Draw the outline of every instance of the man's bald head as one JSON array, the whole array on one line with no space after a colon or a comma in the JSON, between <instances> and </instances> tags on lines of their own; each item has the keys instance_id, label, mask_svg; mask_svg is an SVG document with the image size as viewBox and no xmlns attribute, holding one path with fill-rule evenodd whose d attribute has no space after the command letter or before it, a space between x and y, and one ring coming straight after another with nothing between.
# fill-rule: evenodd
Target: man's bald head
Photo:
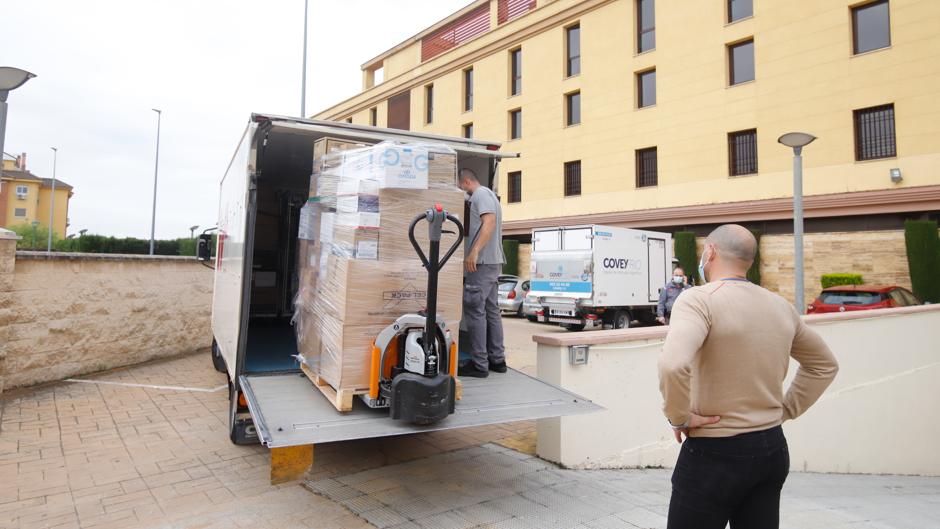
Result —
<instances>
[{"instance_id":1,"label":"man's bald head","mask_svg":"<svg viewBox=\"0 0 940 529\"><path fill-rule=\"evenodd\" d=\"M756 257L757 249L757 241L751 232L742 226L734 224L727 224L718 227L710 233L706 241L707 244L713 244L718 251L719 255L728 258L732 258L747 264L749 267Z\"/></svg>"}]
</instances>

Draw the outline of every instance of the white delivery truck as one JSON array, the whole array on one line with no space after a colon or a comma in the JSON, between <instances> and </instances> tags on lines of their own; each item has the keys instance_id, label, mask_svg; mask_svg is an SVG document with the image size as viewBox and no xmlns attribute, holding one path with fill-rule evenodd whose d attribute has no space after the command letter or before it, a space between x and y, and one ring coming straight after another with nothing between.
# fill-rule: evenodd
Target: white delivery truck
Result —
<instances>
[{"instance_id":1,"label":"white delivery truck","mask_svg":"<svg viewBox=\"0 0 940 529\"><path fill-rule=\"evenodd\" d=\"M646 323L654 322L660 291L666 284L673 270L673 245L671 234L657 232L597 225L534 229L532 239L530 296L536 297L542 308L538 317L541 322L557 323L569 330L582 330L589 327L627 328L635 321Z\"/></svg>"},{"instance_id":2,"label":"white delivery truck","mask_svg":"<svg viewBox=\"0 0 940 529\"><path fill-rule=\"evenodd\" d=\"M302 372L295 356L298 351L292 322L299 214L308 197L315 140L326 137L369 145L384 141L443 144L457 152L458 168L472 168L485 186L496 187L499 159L518 155L498 151L499 145L481 141L341 123L258 114L252 114L221 182L212 310L213 360L218 370L227 373L229 381L229 434L234 444L262 443L273 450L325 442L387 436L575 414L600 409L590 401L514 370L484 379L463 379L462 396L453 415L426 427L389 419L388 410L372 409L357 400L351 412L340 413ZM209 234L202 234L199 243L199 258L209 260ZM414 204L416 215L435 205ZM448 322L456 336L457 322ZM463 220L465 212L452 212Z\"/></svg>"}]
</instances>

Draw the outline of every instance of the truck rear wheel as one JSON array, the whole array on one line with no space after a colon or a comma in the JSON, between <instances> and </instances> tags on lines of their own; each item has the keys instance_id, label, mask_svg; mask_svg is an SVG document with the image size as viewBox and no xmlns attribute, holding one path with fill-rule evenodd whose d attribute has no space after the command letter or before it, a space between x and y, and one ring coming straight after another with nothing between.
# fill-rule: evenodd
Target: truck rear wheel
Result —
<instances>
[{"instance_id":1,"label":"truck rear wheel","mask_svg":"<svg viewBox=\"0 0 940 529\"><path fill-rule=\"evenodd\" d=\"M222 357L217 343L215 339L213 339L211 349L211 353L213 366L215 370L221 373L227 373L226 365Z\"/></svg>"},{"instance_id":2,"label":"truck rear wheel","mask_svg":"<svg viewBox=\"0 0 940 529\"><path fill-rule=\"evenodd\" d=\"M615 329L620 329L629 328L631 325L631 316L629 312L625 310L620 310L615 312L611 320L612 327Z\"/></svg>"}]
</instances>

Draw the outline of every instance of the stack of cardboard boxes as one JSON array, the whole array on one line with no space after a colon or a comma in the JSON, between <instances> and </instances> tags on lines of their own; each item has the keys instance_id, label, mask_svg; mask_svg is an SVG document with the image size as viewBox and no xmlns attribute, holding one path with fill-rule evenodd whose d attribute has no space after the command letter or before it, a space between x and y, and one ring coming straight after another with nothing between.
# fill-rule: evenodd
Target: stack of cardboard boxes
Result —
<instances>
[{"instance_id":1,"label":"stack of cardboard boxes","mask_svg":"<svg viewBox=\"0 0 940 529\"><path fill-rule=\"evenodd\" d=\"M335 389L356 390L368 387L372 343L378 334L401 315L418 312L427 306L427 273L408 239L408 228L415 217L438 204L460 218L465 196L456 186L456 154L447 147L436 145L405 145L387 142L372 146L325 138L315 142L310 198L301 215L299 235L299 289L295 307L298 346L304 361ZM439 273L438 310L455 331L462 313L462 247ZM416 238L426 254L428 250L428 223L422 220L415 228ZM444 235L441 254L455 241L455 235Z\"/></svg>"}]
</instances>

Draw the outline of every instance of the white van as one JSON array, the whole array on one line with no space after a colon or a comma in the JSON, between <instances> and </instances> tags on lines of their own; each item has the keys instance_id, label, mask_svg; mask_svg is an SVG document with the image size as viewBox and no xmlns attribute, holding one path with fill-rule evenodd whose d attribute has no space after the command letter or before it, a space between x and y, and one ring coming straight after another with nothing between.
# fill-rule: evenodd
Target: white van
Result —
<instances>
[{"instance_id":1,"label":"white van","mask_svg":"<svg viewBox=\"0 0 940 529\"><path fill-rule=\"evenodd\" d=\"M212 316L213 354L217 369L229 376L229 423L231 440L238 444L260 442L272 448L474 426L582 413L600 409L589 401L514 370L482 379L463 379L462 397L453 415L431 426L417 426L390 419L387 410L370 409L359 401L351 412L339 413L301 371L296 359L297 349L292 318L299 212L306 200L313 161L313 142L320 138L331 137L354 142L377 143L383 141L441 143L457 151L459 168L472 168L484 184L495 189L499 160L518 155L498 152L499 144L398 130L253 113L221 182ZM200 259L208 260L208 234L200 238ZM414 204L416 214L424 211L433 204ZM465 213L455 212L462 220Z\"/></svg>"},{"instance_id":2,"label":"white van","mask_svg":"<svg viewBox=\"0 0 940 529\"><path fill-rule=\"evenodd\" d=\"M673 246L671 234L665 233L598 225L533 229L529 296L535 298L542 308L538 321L559 324L570 330L580 330L591 327L627 328L635 321L650 323L654 321L660 292L670 278L673 268Z\"/></svg>"}]
</instances>

